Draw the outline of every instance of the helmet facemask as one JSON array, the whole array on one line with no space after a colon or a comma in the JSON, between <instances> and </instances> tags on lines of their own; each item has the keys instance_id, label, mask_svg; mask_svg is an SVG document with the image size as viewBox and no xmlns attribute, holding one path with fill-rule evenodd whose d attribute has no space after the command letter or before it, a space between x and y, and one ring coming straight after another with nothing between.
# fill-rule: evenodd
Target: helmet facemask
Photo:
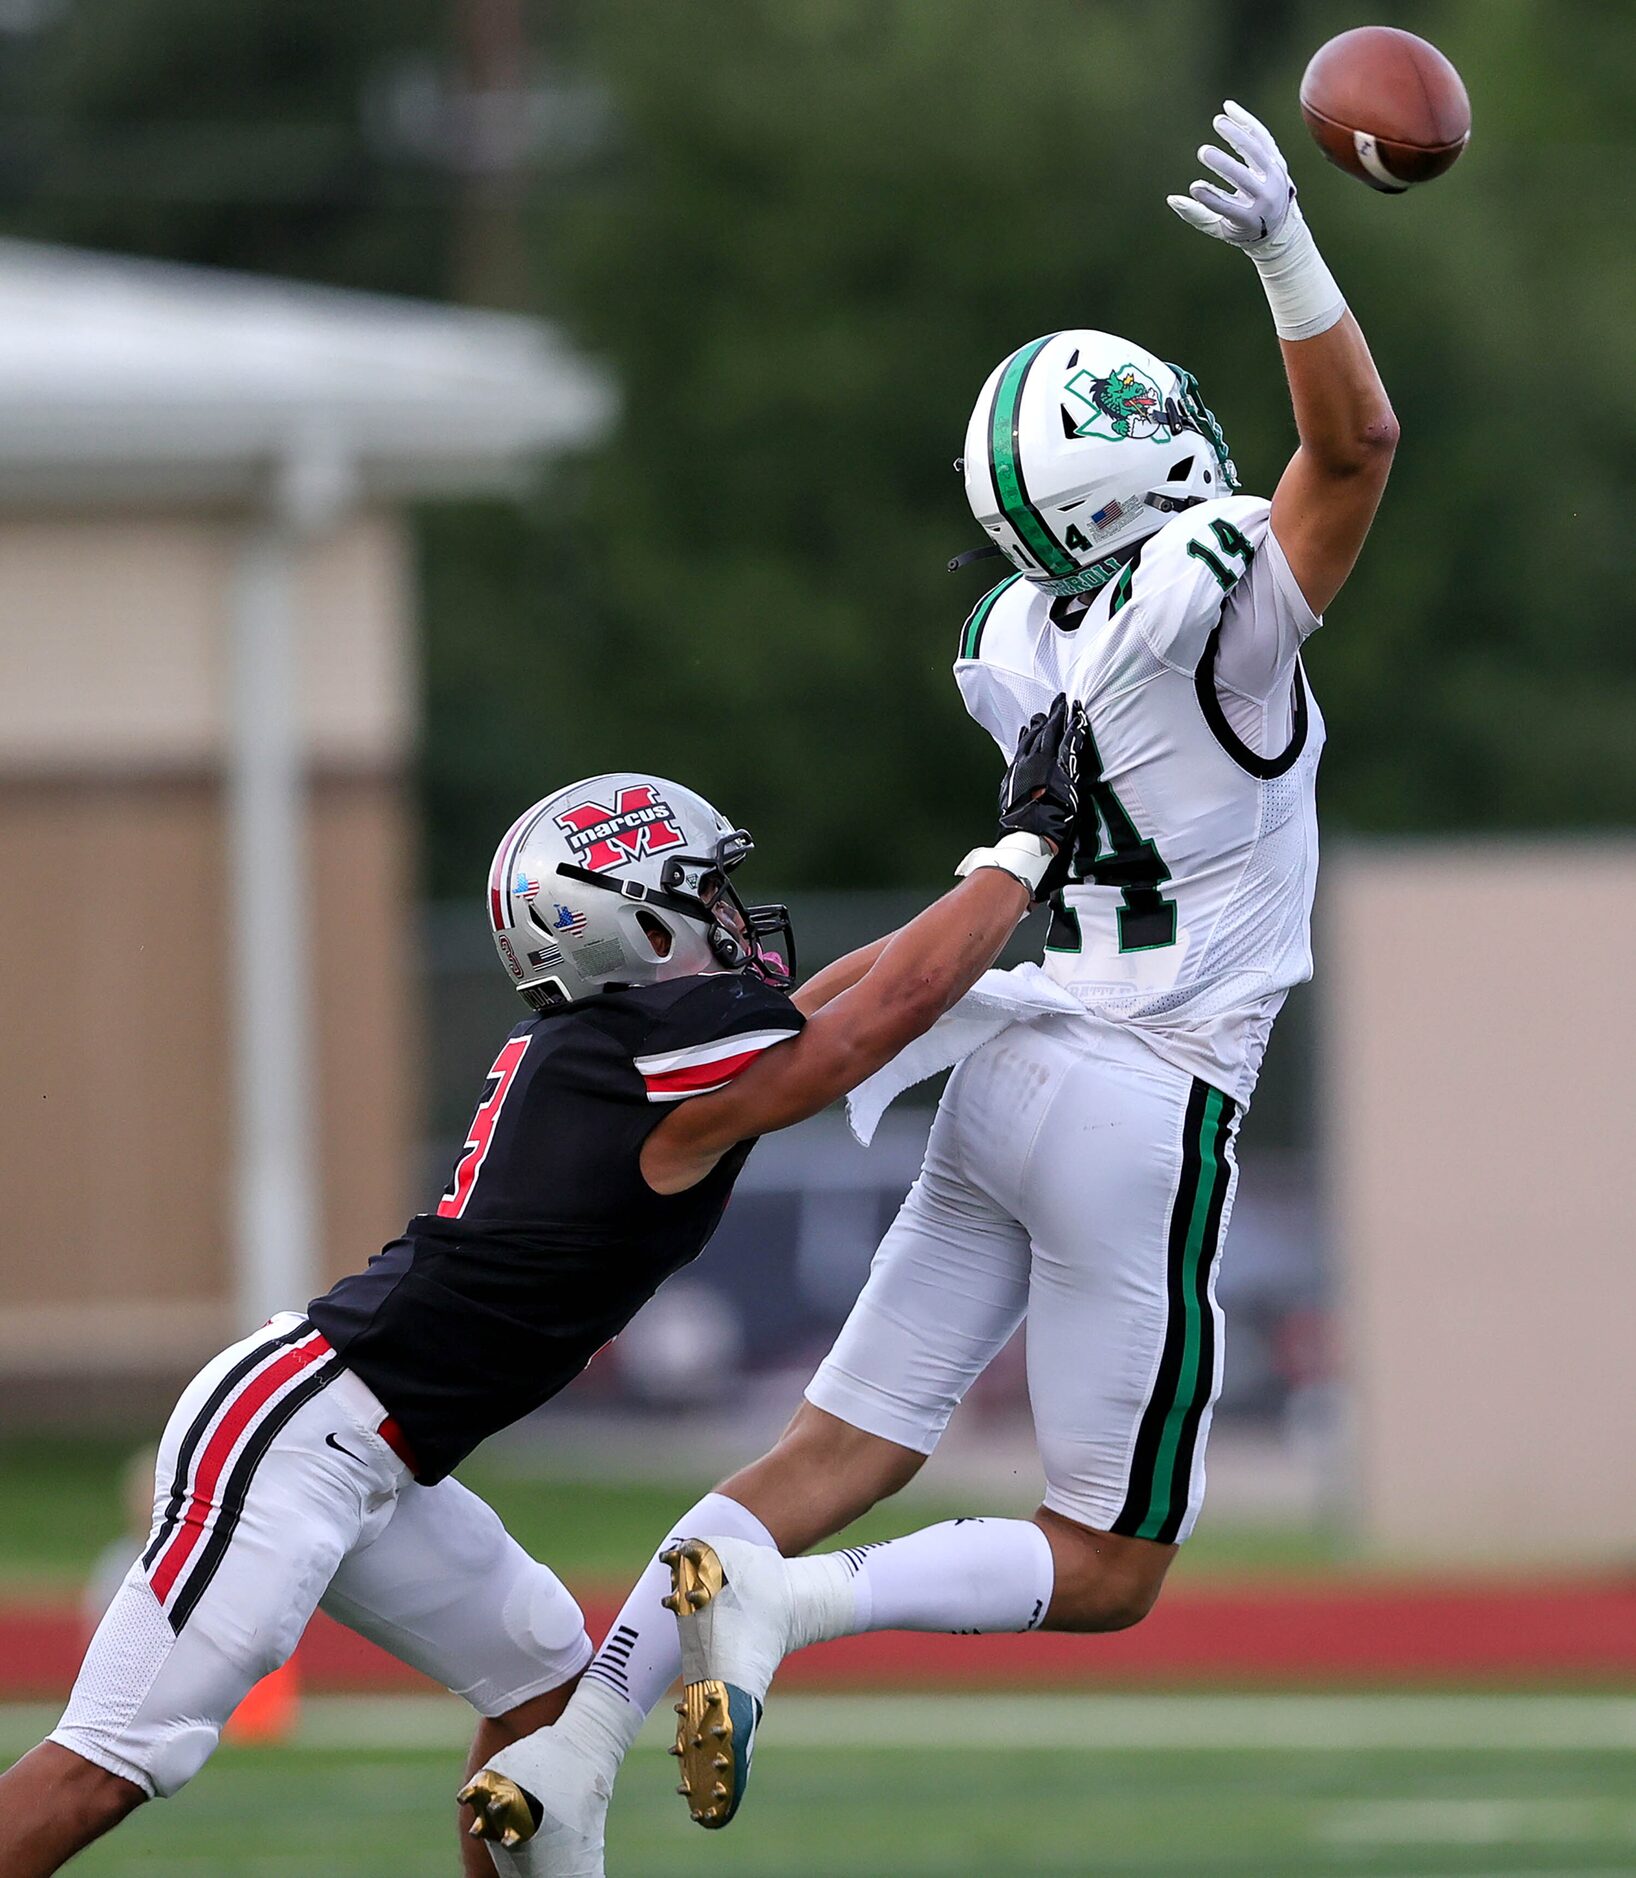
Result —
<instances>
[{"instance_id":1,"label":"helmet facemask","mask_svg":"<svg viewBox=\"0 0 1636 1878\"><path fill-rule=\"evenodd\" d=\"M784 904L745 905L728 877L754 850L754 842L745 829L736 829L718 838L709 854L668 855L663 863L657 889L602 876L571 863L560 864L558 872L591 887L614 892L633 900L675 939L674 931L661 915L669 914L702 926L713 959L725 971L750 970L774 988L785 991L794 981L796 965L792 919Z\"/></svg>"}]
</instances>

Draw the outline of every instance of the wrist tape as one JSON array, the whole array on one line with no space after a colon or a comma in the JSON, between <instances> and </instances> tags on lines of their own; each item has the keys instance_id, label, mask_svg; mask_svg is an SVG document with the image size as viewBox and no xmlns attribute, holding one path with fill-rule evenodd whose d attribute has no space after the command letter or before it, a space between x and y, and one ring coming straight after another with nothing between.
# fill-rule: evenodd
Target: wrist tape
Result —
<instances>
[{"instance_id":1,"label":"wrist tape","mask_svg":"<svg viewBox=\"0 0 1636 1878\"><path fill-rule=\"evenodd\" d=\"M1245 248L1258 270L1278 335L1289 341L1315 337L1339 322L1348 307L1318 249L1297 203L1292 202L1278 234Z\"/></svg>"},{"instance_id":2,"label":"wrist tape","mask_svg":"<svg viewBox=\"0 0 1636 1878\"><path fill-rule=\"evenodd\" d=\"M958 878L963 878L983 867L993 867L1010 874L1028 888L1031 898L1037 894L1039 884L1054 857L1052 848L1042 837L1013 832L1005 835L992 847L975 848L966 855L955 870Z\"/></svg>"}]
</instances>

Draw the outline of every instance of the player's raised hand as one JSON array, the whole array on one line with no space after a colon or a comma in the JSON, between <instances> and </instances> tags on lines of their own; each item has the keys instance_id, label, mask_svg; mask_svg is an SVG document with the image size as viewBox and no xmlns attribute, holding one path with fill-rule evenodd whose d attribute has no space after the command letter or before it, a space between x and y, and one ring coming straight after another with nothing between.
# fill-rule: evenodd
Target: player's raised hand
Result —
<instances>
[{"instance_id":1,"label":"player's raised hand","mask_svg":"<svg viewBox=\"0 0 1636 1878\"><path fill-rule=\"evenodd\" d=\"M1235 156L1210 143L1200 147L1197 158L1226 188L1202 179L1192 183L1188 196L1170 195L1166 199L1180 219L1202 232L1235 246L1248 247L1277 236L1296 196L1286 163L1271 133L1251 114L1230 99L1213 121L1217 134L1234 148Z\"/></svg>"},{"instance_id":2,"label":"player's raised hand","mask_svg":"<svg viewBox=\"0 0 1636 1878\"><path fill-rule=\"evenodd\" d=\"M1002 782L999 804L1001 833L1038 836L1054 845L1061 868L1053 864L1052 875L1064 871L1074 845L1079 807L1079 772L1085 733L1085 720L1082 705L1059 693L1048 712L1036 714L1020 735L1016 752Z\"/></svg>"}]
</instances>

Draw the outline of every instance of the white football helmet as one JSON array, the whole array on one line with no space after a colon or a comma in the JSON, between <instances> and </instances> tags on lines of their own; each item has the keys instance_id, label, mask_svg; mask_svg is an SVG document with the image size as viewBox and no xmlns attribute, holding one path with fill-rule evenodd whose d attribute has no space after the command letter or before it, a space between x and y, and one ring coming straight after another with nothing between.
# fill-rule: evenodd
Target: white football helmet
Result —
<instances>
[{"instance_id":1,"label":"white football helmet","mask_svg":"<svg viewBox=\"0 0 1636 1878\"><path fill-rule=\"evenodd\" d=\"M1055 594L1094 590L1117 572L1133 547L1181 509L1237 490L1237 477L1219 423L1202 401L1192 375L1126 340L1100 331L1076 329L1048 335L1019 348L990 373L969 422L961 467L968 501L976 519L1018 571Z\"/></svg>"},{"instance_id":2,"label":"white football helmet","mask_svg":"<svg viewBox=\"0 0 1636 1878\"><path fill-rule=\"evenodd\" d=\"M785 906L744 907L727 878L755 845L699 795L664 778L620 771L578 782L537 802L513 824L494 855L488 883L488 916L499 957L518 992L537 1010L553 1009L613 987L648 984L710 971L753 970L780 989L792 982L795 966L793 933Z\"/></svg>"}]
</instances>

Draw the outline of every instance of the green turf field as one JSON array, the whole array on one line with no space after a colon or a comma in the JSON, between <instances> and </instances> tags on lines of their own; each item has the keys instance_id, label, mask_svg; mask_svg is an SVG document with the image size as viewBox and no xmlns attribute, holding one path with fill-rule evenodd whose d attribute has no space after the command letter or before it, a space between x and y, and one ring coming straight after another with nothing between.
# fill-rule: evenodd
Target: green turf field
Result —
<instances>
[{"instance_id":1,"label":"green turf field","mask_svg":"<svg viewBox=\"0 0 1636 1878\"><path fill-rule=\"evenodd\" d=\"M1636 1699L1566 1695L1008 1697L789 1697L771 1710L748 1809L728 1832L706 1835L684 1819L657 1736L645 1739L628 1766L610 1839L610 1878L688 1878L688 1874L760 1874L762 1878L1031 1878L1035 1874L1091 1874L1104 1878L1625 1878L1636 1869ZM87 1878L427 1878L452 1872L443 1802L455 1781L463 1719L457 1705L437 1700L309 1703L302 1748L223 1752L180 1799L148 1808L72 1868ZM0 1709L0 1757L21 1747L41 1717Z\"/></svg>"},{"instance_id":2,"label":"green turf field","mask_svg":"<svg viewBox=\"0 0 1636 1878\"><path fill-rule=\"evenodd\" d=\"M0 1442L0 1595L75 1590L98 1550L121 1532L119 1477L131 1444L97 1440L39 1437ZM675 1517L709 1488L709 1480L660 1484L551 1478L486 1455L461 1470L461 1478L498 1508L521 1543L576 1585L620 1585L632 1577ZM1224 1528L1207 1524L1186 1548L1187 1574L1320 1568L1335 1561L1336 1545L1322 1533L1298 1531ZM846 1536L853 1543L889 1538L935 1520L980 1511L1026 1516L1035 1501L1026 1481L1007 1504L975 1504L919 1490L877 1509Z\"/></svg>"}]
</instances>

